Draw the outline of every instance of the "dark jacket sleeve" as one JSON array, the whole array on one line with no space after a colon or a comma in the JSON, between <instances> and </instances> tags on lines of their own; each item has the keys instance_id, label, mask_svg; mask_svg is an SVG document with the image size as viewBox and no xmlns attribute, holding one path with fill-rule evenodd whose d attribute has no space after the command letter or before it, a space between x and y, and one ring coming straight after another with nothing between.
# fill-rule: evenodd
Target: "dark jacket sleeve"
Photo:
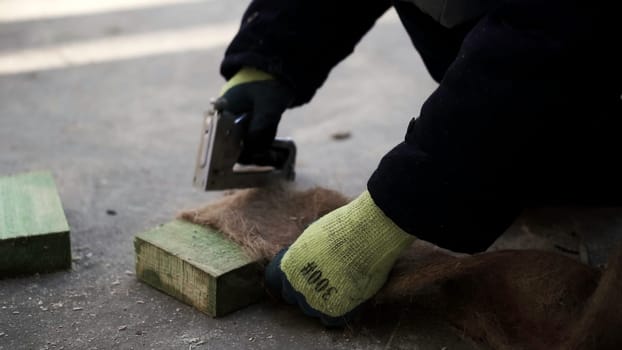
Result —
<instances>
[{"instance_id":1,"label":"dark jacket sleeve","mask_svg":"<svg viewBox=\"0 0 622 350\"><path fill-rule=\"evenodd\" d=\"M620 32L614 17L621 12L614 8L604 9L605 2L589 3L582 1L506 1L479 21L466 37L455 60L449 67L436 91L425 102L418 119L411 123L404 141L386 155L368 183L368 188L376 204L403 229L421 238L453 250L471 253L484 250L503 232L516 216L523 204L552 189L582 167L595 153L583 154L594 138L594 131L607 123L613 104L619 104L620 81L619 55L612 46ZM571 192L581 183L577 182L565 192Z\"/></svg>"},{"instance_id":2,"label":"dark jacket sleeve","mask_svg":"<svg viewBox=\"0 0 622 350\"><path fill-rule=\"evenodd\" d=\"M323 83L334 66L352 52L356 44L390 6L390 1L386 0L363 1L351 0L336 1L322 0L253 0L243 16L240 29L227 50L221 66L221 73L227 80L243 66L250 66L270 73L293 87L296 96L293 106L307 103Z\"/></svg>"}]
</instances>

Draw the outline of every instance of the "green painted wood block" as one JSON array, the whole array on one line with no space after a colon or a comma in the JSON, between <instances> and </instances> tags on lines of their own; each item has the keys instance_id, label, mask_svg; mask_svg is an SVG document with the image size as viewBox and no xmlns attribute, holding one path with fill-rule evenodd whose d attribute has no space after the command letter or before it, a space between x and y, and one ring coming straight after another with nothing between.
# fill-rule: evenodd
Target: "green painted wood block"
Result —
<instances>
[{"instance_id":1,"label":"green painted wood block","mask_svg":"<svg viewBox=\"0 0 622 350\"><path fill-rule=\"evenodd\" d=\"M239 309L259 300L264 294L262 286L262 269L259 263L249 258L238 245L227 239L217 231L180 220L176 220L137 235L134 240L136 263L136 274L138 279L214 317L221 316Z\"/></svg>"},{"instance_id":2,"label":"green painted wood block","mask_svg":"<svg viewBox=\"0 0 622 350\"><path fill-rule=\"evenodd\" d=\"M0 178L0 277L12 276L52 271L71 267L71 252L69 228L55 184L52 175L48 172L34 172L24 174Z\"/></svg>"}]
</instances>

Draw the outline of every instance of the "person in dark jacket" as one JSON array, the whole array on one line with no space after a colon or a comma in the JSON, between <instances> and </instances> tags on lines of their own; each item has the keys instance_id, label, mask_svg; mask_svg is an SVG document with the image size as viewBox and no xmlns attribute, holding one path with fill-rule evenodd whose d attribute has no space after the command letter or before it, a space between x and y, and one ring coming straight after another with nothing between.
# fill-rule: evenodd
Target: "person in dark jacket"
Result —
<instances>
[{"instance_id":1,"label":"person in dark jacket","mask_svg":"<svg viewBox=\"0 0 622 350\"><path fill-rule=\"evenodd\" d=\"M220 71L228 81L223 90L224 107L232 112L253 114L239 162L253 164L270 163L269 148L284 110L309 102L335 65L351 53L357 43L383 13L393 5L432 77L440 84L423 105L418 118L409 123L404 140L384 156L368 183L367 190L352 202L315 222L286 250L278 254L265 272L269 288L329 326L342 324L381 287L398 255L417 238L454 251L468 253L483 252L510 225L525 205L562 204L614 204L622 193L618 163L622 140L618 135L622 121L622 60L616 46L621 41L616 2L543 1L527 0L366 1L252 0L243 17L241 27L226 52Z\"/></svg>"}]
</instances>

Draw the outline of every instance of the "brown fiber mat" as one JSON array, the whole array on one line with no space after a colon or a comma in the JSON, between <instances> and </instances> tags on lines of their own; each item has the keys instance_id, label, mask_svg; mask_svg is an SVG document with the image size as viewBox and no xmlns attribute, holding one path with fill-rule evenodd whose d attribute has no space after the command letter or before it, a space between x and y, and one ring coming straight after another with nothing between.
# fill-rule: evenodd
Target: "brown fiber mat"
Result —
<instances>
[{"instance_id":1,"label":"brown fiber mat","mask_svg":"<svg viewBox=\"0 0 622 350\"><path fill-rule=\"evenodd\" d=\"M396 305L417 304L442 315L457 328L462 335L497 349L622 349L622 285L622 249L612 255L607 268L602 272L572 259L551 252L531 250L507 250L467 256L457 256L417 241L396 264L389 280L371 303L378 305ZM320 188L300 192L275 188L236 191L205 207L180 213L181 218L199 224L215 227L243 246L251 256L268 261L275 253L295 240L307 225L326 213L346 203L347 199L339 193Z\"/></svg>"}]
</instances>

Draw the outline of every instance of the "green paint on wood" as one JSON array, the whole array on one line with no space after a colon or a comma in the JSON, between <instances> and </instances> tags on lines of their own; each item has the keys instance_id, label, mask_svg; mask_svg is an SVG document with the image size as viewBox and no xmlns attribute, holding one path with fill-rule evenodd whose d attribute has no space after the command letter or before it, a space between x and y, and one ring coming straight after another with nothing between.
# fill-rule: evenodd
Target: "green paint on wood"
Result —
<instances>
[{"instance_id":1,"label":"green paint on wood","mask_svg":"<svg viewBox=\"0 0 622 350\"><path fill-rule=\"evenodd\" d=\"M52 175L48 172L35 172L26 174L0 178L0 277L40 272L47 272L71 267L71 256L69 228Z\"/></svg>"},{"instance_id":2,"label":"green paint on wood","mask_svg":"<svg viewBox=\"0 0 622 350\"><path fill-rule=\"evenodd\" d=\"M194 306L212 316L220 316L236 310L256 301L263 296L260 265L246 256L240 247L227 239L217 231L183 221L177 220L137 235L134 240L136 256L136 273L138 278L148 284L184 302Z\"/></svg>"}]
</instances>

